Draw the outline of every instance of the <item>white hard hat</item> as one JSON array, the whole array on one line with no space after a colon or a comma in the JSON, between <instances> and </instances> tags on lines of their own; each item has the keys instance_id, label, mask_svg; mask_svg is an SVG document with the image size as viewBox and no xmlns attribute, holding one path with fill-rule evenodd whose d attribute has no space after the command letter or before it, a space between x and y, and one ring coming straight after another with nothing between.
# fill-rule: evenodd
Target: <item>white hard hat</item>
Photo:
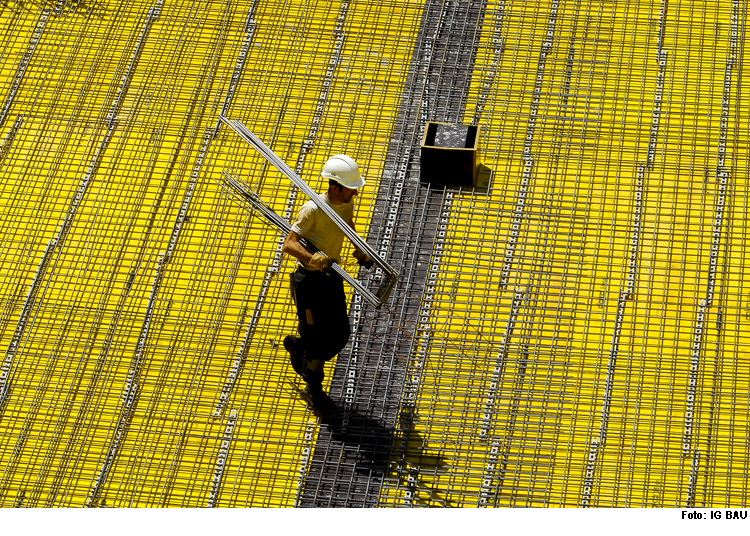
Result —
<instances>
[{"instance_id":1,"label":"white hard hat","mask_svg":"<svg viewBox=\"0 0 750 536\"><path fill-rule=\"evenodd\" d=\"M336 182L350 189L356 189L361 187L365 184L365 180L360 176L358 165L352 158L346 155L340 154L332 156L328 159L323 168L321 175L325 178Z\"/></svg>"}]
</instances>

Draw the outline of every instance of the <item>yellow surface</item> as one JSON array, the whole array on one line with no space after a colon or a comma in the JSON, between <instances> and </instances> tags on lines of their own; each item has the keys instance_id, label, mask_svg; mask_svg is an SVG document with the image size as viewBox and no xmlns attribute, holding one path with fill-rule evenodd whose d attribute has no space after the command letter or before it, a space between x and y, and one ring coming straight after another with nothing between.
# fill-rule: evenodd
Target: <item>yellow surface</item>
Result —
<instances>
[{"instance_id":1,"label":"yellow surface","mask_svg":"<svg viewBox=\"0 0 750 536\"><path fill-rule=\"evenodd\" d=\"M490 192L456 192L443 251L432 255L440 263L428 327L417 333L417 341L428 346L415 409L415 426L406 453L414 480L388 478L380 502L395 505L581 506L591 442L599 433L608 363L620 292L625 290L629 244L632 236L637 163L646 162L657 77L657 44L660 3L559 3L552 48L545 63L539 114L550 114L536 124L531 149L534 166L508 287L501 289L502 270L523 171L523 153L542 44L547 34L552 3L490 2L464 124L479 116L483 130L482 161L494 171ZM719 507L748 506L748 475L741 469L748 460L748 317L741 283L746 275L747 132L747 89L736 81L739 62L733 71L726 168L732 168L729 207L724 216L716 300L708 309L696 390L696 421L690 455L682 455L682 444L693 340L700 301L706 299L708 266L719 187L716 172L725 66L730 48L730 3L669 2L663 48L668 52L662 113L653 169L645 173L643 220L634 297L626 302L610 407L606 445L599 448L591 503L596 506L686 506L694 452L700 453L693 505ZM479 432L492 374L517 290L524 293L499 382L493 424L486 437ZM485 78L498 68L485 110L476 110ZM490 45L490 26L500 18L501 51ZM490 463L502 469L503 479L491 478ZM485 484L493 499L480 501Z\"/></svg>"},{"instance_id":2,"label":"yellow surface","mask_svg":"<svg viewBox=\"0 0 750 536\"><path fill-rule=\"evenodd\" d=\"M0 153L0 347L5 361L31 287L37 292L13 362L10 386L0 417L0 506L207 506L231 411L238 412L217 506L293 506L318 426L299 400L281 340L296 327L285 274L292 265L286 256L264 291L264 278L277 253L277 234L231 202L214 182L225 168L241 174L279 214L286 210L290 185L225 128L213 141L202 165L197 165L205 134L215 127L242 46L248 10L254 6L255 33L228 116L244 121L314 187L323 188L317 172L329 154L345 152L361 163L369 182L359 195L358 230L365 237L421 16L423 2L353 2L348 4L343 42L337 50L336 27L341 3L317 0L279 2L167 1L150 26L144 20L153 2L99 3L77 12L51 13L0 131L7 142ZM551 3L490 0L485 17L464 122L477 116L483 129L481 160L494 171L489 192L451 191L453 196L429 310L429 326L418 330L412 356L400 356L413 367L420 351L426 352L408 443L393 442L390 468L403 459L403 470L385 475L380 506L579 506L581 502L591 441L598 433L619 294L625 287L638 163L646 161L658 69L656 59L660 3L561 3L541 89L539 113L558 117L536 124L531 150L536 160L507 288L500 285L523 169L522 160L542 42L546 35ZM731 2L669 2L663 48L668 52L663 107L653 168L644 173L644 212L634 297L625 304L605 445L599 449L591 503L600 506L685 506L693 459L681 449L698 302L705 299L712 227L719 194L716 172L725 64L730 47ZM714 304L709 308L697 382L696 419L691 453L699 450L695 506L746 507L750 398L746 231L749 96L736 77L744 58L733 71L726 168L732 168ZM4 106L41 16L40 9L11 2L0 7L0 86ZM128 375L140 350L138 403L102 488L94 495L95 481L114 442ZM492 425L483 429L482 417L515 292L524 292L498 384ZM237 381L221 419L212 414L261 294L265 299ZM57 235L100 145L104 151L67 232L32 286L48 242ZM142 32L145 37L106 147L108 115ZM313 150L300 160L300 148L317 125ZM504 466L502 482L488 476L493 463ZM178 240L173 256L162 263L171 238ZM24 120L12 141L8 136L20 114ZM179 233L180 207L190 201ZM496 23L504 47L492 41Z\"/></svg>"},{"instance_id":3,"label":"yellow surface","mask_svg":"<svg viewBox=\"0 0 750 536\"><path fill-rule=\"evenodd\" d=\"M213 182L228 167L244 175L282 212L289 185L274 173L260 174L260 160L228 132L216 138L199 175L175 251L156 286L153 278L171 237L205 133L216 124L242 44L249 3L167 2L147 33L111 139L62 245L54 250L23 338L2 418L2 504L77 506L86 505L117 427L121 397L145 321L150 295L155 291L154 310L142 358L140 399L102 491L92 503L110 506L205 506L230 410L238 410L237 424L217 506L291 506L299 486L301 453L315 438L304 434L314 420L295 395L295 379L279 341L296 327L284 273L292 267L286 256L267 293L267 302L248 347L247 360L222 419L211 419L222 384L237 354L276 244L276 233L235 207ZM331 151L354 155L371 180L360 194L360 232L365 235L393 118L379 111L397 107L422 6L417 3L390 5L352 3L345 19L346 34L322 114L314 114L332 52L339 5L325 1L257 3L254 13L255 30L242 78L227 115L241 119L293 164L315 117L319 124L318 138L300 173L317 187L317 171ZM3 163L2 345L7 349L46 243L56 234L108 125L104 122L153 2L102 4L97 12L51 16L2 130L7 133L19 113L27 116ZM1 80L8 89L40 15L12 4L2 10L4 33Z\"/></svg>"}]
</instances>

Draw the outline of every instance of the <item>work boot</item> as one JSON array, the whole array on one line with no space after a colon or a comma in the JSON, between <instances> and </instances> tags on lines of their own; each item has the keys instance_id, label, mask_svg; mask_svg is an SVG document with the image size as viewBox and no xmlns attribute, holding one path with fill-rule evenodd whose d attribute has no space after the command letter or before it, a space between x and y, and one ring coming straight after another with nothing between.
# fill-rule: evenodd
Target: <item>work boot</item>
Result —
<instances>
[{"instance_id":1,"label":"work boot","mask_svg":"<svg viewBox=\"0 0 750 536\"><path fill-rule=\"evenodd\" d=\"M332 416L336 409L335 405L328 395L322 391L318 392L311 392L308 386L301 392L301 398L308 403L308 408L317 416L323 418Z\"/></svg>"},{"instance_id":2,"label":"work boot","mask_svg":"<svg viewBox=\"0 0 750 536\"><path fill-rule=\"evenodd\" d=\"M303 339L289 335L284 338L283 343L284 347L290 355L290 362L293 369L298 375L302 375L302 371L304 351Z\"/></svg>"}]
</instances>

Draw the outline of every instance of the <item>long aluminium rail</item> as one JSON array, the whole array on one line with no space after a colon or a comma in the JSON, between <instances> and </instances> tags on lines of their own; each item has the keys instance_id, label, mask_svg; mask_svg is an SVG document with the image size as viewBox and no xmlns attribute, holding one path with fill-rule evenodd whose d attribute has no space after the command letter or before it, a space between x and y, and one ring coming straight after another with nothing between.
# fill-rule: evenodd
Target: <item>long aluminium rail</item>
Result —
<instances>
[{"instance_id":1,"label":"long aluminium rail","mask_svg":"<svg viewBox=\"0 0 750 536\"><path fill-rule=\"evenodd\" d=\"M386 302L398 279L398 273L344 221L337 213L320 201L316 192L302 179L277 155L254 134L240 120L232 120L220 115L220 120L245 141L252 145L263 157L309 197L320 209L324 211L352 242L357 247L371 258L376 266L385 276L374 293L365 287L334 262L333 269L370 303L378 309ZM259 197L253 193L235 178L228 176L223 186L233 193L236 200L247 201L239 204L245 208L249 208L260 215L283 232L288 233L291 229L291 225L260 201Z\"/></svg>"}]
</instances>

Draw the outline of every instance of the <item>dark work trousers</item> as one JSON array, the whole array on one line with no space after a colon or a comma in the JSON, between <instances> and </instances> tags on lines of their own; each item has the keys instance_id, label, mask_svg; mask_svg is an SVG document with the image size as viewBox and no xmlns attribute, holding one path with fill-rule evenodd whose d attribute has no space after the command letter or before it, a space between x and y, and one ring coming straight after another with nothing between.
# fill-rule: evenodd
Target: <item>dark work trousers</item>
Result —
<instances>
[{"instance_id":1,"label":"dark work trousers","mask_svg":"<svg viewBox=\"0 0 750 536\"><path fill-rule=\"evenodd\" d=\"M298 330L304 346L304 354L302 368L302 376L311 392L321 392L324 377L323 364L337 355L347 343L350 333L350 328L342 279L335 273L324 273L320 271L311 271L298 267L291 275L291 293L297 308ZM312 324L307 323L306 309L312 312Z\"/></svg>"}]
</instances>

